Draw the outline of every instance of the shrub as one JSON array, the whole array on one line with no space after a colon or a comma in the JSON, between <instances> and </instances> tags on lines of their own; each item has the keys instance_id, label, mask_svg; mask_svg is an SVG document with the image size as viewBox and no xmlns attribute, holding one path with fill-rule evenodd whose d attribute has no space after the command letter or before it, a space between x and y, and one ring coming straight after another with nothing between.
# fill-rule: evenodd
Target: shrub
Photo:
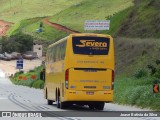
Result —
<instances>
[{"instance_id":1,"label":"shrub","mask_svg":"<svg viewBox=\"0 0 160 120\"><path fill-rule=\"evenodd\" d=\"M27 80L27 77L25 76L23 76L23 80Z\"/></svg>"},{"instance_id":2,"label":"shrub","mask_svg":"<svg viewBox=\"0 0 160 120\"><path fill-rule=\"evenodd\" d=\"M159 79L160 79L160 70L159 68L153 76Z\"/></svg>"},{"instance_id":3,"label":"shrub","mask_svg":"<svg viewBox=\"0 0 160 120\"><path fill-rule=\"evenodd\" d=\"M16 51L17 52L24 53L24 52L32 50L33 40L32 36L21 33L19 33L13 36L8 37L4 37L2 40L2 52L12 52Z\"/></svg>"},{"instance_id":4,"label":"shrub","mask_svg":"<svg viewBox=\"0 0 160 120\"><path fill-rule=\"evenodd\" d=\"M24 73L24 71L18 71L20 72L16 72L14 75L14 77L16 77Z\"/></svg>"},{"instance_id":5,"label":"shrub","mask_svg":"<svg viewBox=\"0 0 160 120\"><path fill-rule=\"evenodd\" d=\"M17 85L21 85L31 87L43 89L44 85L44 81L40 80L40 72L43 68L44 70L44 66L38 66L40 67L35 67L34 70L30 70L29 72L25 73L22 71L15 73L15 75L11 78L10 78L12 82L13 83Z\"/></svg>"},{"instance_id":6,"label":"shrub","mask_svg":"<svg viewBox=\"0 0 160 120\"><path fill-rule=\"evenodd\" d=\"M148 71L144 69L140 69L136 71L133 76L138 79L143 77L147 77L148 75Z\"/></svg>"},{"instance_id":7,"label":"shrub","mask_svg":"<svg viewBox=\"0 0 160 120\"><path fill-rule=\"evenodd\" d=\"M36 79L36 75L31 75L31 79L35 80Z\"/></svg>"},{"instance_id":8,"label":"shrub","mask_svg":"<svg viewBox=\"0 0 160 120\"><path fill-rule=\"evenodd\" d=\"M34 88L38 88L43 89L44 85L44 81L40 80L37 80L33 82L32 87Z\"/></svg>"}]
</instances>

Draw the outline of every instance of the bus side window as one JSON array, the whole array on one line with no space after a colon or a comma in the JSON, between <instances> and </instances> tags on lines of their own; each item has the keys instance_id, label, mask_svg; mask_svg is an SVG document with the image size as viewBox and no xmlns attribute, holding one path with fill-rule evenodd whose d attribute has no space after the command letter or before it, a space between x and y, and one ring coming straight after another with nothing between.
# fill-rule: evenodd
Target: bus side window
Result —
<instances>
[{"instance_id":1,"label":"bus side window","mask_svg":"<svg viewBox=\"0 0 160 120\"><path fill-rule=\"evenodd\" d=\"M63 60L65 57L66 45L66 41L64 41L61 45L61 59Z\"/></svg>"}]
</instances>

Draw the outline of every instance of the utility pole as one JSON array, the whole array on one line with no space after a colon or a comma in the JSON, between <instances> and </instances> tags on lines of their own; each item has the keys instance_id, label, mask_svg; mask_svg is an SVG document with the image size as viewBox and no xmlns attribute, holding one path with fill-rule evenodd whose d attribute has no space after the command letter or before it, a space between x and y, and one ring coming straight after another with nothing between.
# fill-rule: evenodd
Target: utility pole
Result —
<instances>
[{"instance_id":1,"label":"utility pole","mask_svg":"<svg viewBox=\"0 0 160 120\"><path fill-rule=\"evenodd\" d=\"M22 4L22 0L21 1L21 6Z\"/></svg>"}]
</instances>

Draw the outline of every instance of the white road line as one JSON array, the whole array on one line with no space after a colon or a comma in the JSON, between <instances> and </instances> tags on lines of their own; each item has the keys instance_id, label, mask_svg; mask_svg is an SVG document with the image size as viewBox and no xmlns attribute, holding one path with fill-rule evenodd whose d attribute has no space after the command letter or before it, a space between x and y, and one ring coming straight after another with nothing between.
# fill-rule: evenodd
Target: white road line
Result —
<instances>
[{"instance_id":1,"label":"white road line","mask_svg":"<svg viewBox=\"0 0 160 120\"><path fill-rule=\"evenodd\" d=\"M0 97L0 99L6 99L8 98Z\"/></svg>"}]
</instances>

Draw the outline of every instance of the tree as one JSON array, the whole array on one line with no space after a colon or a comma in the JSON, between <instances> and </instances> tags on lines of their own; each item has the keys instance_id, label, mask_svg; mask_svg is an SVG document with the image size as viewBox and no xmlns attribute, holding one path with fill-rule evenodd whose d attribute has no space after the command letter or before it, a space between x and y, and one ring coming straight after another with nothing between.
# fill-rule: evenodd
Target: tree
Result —
<instances>
[{"instance_id":1,"label":"tree","mask_svg":"<svg viewBox=\"0 0 160 120\"><path fill-rule=\"evenodd\" d=\"M8 38L4 37L6 38L2 38L2 52L10 52L8 53L13 52L18 52L23 53L27 51L31 51L33 46L33 38L31 36L20 33L18 34L17 34Z\"/></svg>"}]
</instances>

